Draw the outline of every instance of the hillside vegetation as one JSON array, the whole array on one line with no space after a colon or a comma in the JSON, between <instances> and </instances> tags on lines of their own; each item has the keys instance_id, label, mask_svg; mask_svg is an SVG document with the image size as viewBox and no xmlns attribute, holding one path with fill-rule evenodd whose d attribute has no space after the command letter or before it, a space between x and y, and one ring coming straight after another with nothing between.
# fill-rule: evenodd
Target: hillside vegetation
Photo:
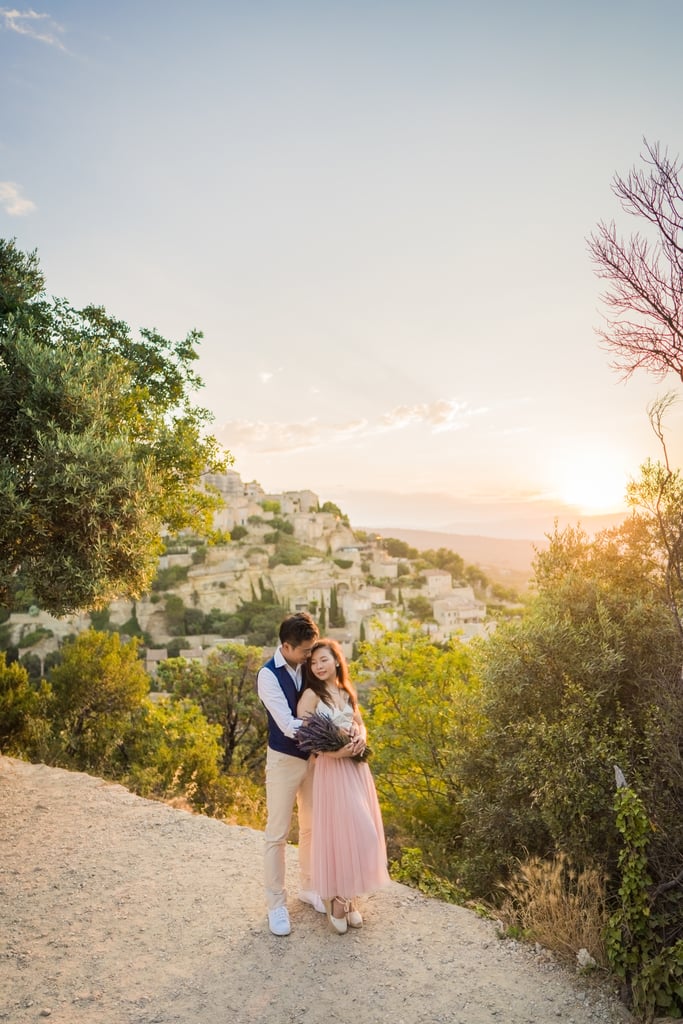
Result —
<instances>
[{"instance_id":1,"label":"hillside vegetation","mask_svg":"<svg viewBox=\"0 0 683 1024\"><path fill-rule=\"evenodd\" d=\"M434 896L493 907L510 933L543 942L613 972L623 980L625 995L642 1019L680 1011L683 989L683 899L680 870L683 859L683 696L681 688L682 634L667 564L659 555L657 525L642 511L620 527L591 538L575 528L555 533L535 561L532 594L492 631L466 641L457 636L437 642L416 618L396 613L395 623L355 642L352 666L368 725L394 877ZM262 827L265 721L253 687L263 648L243 642L218 644L202 661L171 659L159 664L156 683L168 696L154 697L134 639L124 643L117 630L87 629L60 648L60 660L35 680L17 660L0 670L0 745L3 752L114 777L144 795L186 799L197 811ZM401 577L402 592L429 561L397 539L382 541L384 555L408 563L410 579ZM490 593L490 584L451 552L438 551L433 558ZM266 584L240 607L254 615L282 611ZM330 601L325 614L342 614Z\"/></svg>"},{"instance_id":2,"label":"hillside vegetation","mask_svg":"<svg viewBox=\"0 0 683 1024\"><path fill-rule=\"evenodd\" d=\"M167 537L150 590L136 600L118 600L96 610L58 619L39 608L31 587L16 585L11 606L0 612L0 649L6 650L9 663L18 658L34 679L59 661L63 639L91 627L140 638L142 650L164 650L176 657L181 650L214 646L217 642L235 638L253 646L275 645L279 623L286 612L306 607L317 619L323 632L333 630L352 656L354 643L375 634L378 625L394 629L401 620L416 620L437 639L444 640L454 633L478 634L502 617L518 613L521 599L507 572L489 573L446 547L419 550L400 540L354 530L338 508L327 503L308 513L301 531L302 516L280 512L279 503L265 499L249 506L253 510L243 525L234 526L229 534L215 530L211 540L188 533ZM435 599L459 596L463 614L441 614ZM429 581L424 574L436 570L443 578ZM520 583L528 583L528 575L516 574Z\"/></svg>"}]
</instances>

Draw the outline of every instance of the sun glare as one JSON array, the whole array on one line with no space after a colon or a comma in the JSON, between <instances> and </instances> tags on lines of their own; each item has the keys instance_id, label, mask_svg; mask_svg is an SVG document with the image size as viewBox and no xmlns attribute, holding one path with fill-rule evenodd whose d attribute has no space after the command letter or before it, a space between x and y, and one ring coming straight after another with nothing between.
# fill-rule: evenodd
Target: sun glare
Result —
<instances>
[{"instance_id":1,"label":"sun glare","mask_svg":"<svg viewBox=\"0 0 683 1024\"><path fill-rule=\"evenodd\" d=\"M579 513L587 515L603 514L622 511L625 507L624 497L629 474L622 459L613 452L590 450L568 452L558 459L553 471L554 488L558 498L564 503L577 509Z\"/></svg>"}]
</instances>

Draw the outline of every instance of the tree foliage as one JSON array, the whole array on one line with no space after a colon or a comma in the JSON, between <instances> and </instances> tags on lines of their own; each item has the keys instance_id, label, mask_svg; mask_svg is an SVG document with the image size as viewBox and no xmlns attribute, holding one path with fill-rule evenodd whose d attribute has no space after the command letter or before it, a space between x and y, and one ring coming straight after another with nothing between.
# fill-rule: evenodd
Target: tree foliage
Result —
<instances>
[{"instance_id":1,"label":"tree foliage","mask_svg":"<svg viewBox=\"0 0 683 1024\"><path fill-rule=\"evenodd\" d=\"M44 283L35 253L21 253L13 241L0 240L0 420L4 428L0 457L0 599L8 604L13 588L30 586L39 605L55 614L100 605L123 594L137 595L147 589L154 573L162 526L173 532L188 526L207 530L217 499L199 486L203 472L222 468L224 461L213 438L204 434L210 413L192 404L191 395L202 383L192 368L201 336L196 330L179 342L170 342L153 330L142 330L136 339L126 325L95 305L76 310L64 300L44 298Z\"/></svg>"},{"instance_id":2,"label":"tree foliage","mask_svg":"<svg viewBox=\"0 0 683 1024\"><path fill-rule=\"evenodd\" d=\"M168 660L160 665L158 672L159 683L177 699L191 698L197 703L208 720L221 727L222 771L247 770L252 771L261 766L265 756L267 727L265 715L256 690L256 675L263 661L262 649L238 644L224 644L210 653L205 664L177 659Z\"/></svg>"},{"instance_id":3,"label":"tree foliage","mask_svg":"<svg viewBox=\"0 0 683 1024\"><path fill-rule=\"evenodd\" d=\"M488 724L480 748L471 748L466 766L469 787L464 851L478 889L504 873L512 857L563 850L580 866L595 862L614 870L618 843L611 813L614 763L620 764L638 784L662 838L658 853L664 873L671 868L671 851L682 849L683 831L680 824L681 760L677 749L681 733L681 639L664 598L649 537L637 520L591 539L578 529L556 530L536 564L537 595L522 621L500 626L482 651L481 670Z\"/></svg>"},{"instance_id":4,"label":"tree foliage","mask_svg":"<svg viewBox=\"0 0 683 1024\"><path fill-rule=\"evenodd\" d=\"M423 595L417 595L408 599L407 606L407 610L412 617L422 622L434 622L434 617L433 606L429 599Z\"/></svg>"},{"instance_id":5,"label":"tree foliage","mask_svg":"<svg viewBox=\"0 0 683 1024\"><path fill-rule=\"evenodd\" d=\"M50 680L54 692L56 716L64 753L71 765L80 769L102 771L110 767L118 758L120 746L134 711L138 709L149 689L149 679L137 655L138 644L136 640L123 643L118 633L106 633L87 630L63 647L63 661L51 671Z\"/></svg>"},{"instance_id":6,"label":"tree foliage","mask_svg":"<svg viewBox=\"0 0 683 1024\"><path fill-rule=\"evenodd\" d=\"M652 403L648 411L651 424L662 448L664 463L648 459L641 467L640 477L629 482L626 496L629 506L635 510L638 521L647 538L652 560L661 577L668 605L683 640L683 481L680 470L674 470L670 465L663 424L665 414L675 400L675 395L668 394Z\"/></svg>"},{"instance_id":7,"label":"tree foliage","mask_svg":"<svg viewBox=\"0 0 683 1024\"><path fill-rule=\"evenodd\" d=\"M445 547L437 549L428 549L421 552L420 557L421 561L427 566L450 572L455 581L465 579L465 563L462 557L455 552Z\"/></svg>"},{"instance_id":8,"label":"tree foliage","mask_svg":"<svg viewBox=\"0 0 683 1024\"><path fill-rule=\"evenodd\" d=\"M387 537L382 539L382 546L391 557L397 557L412 560L417 560L420 556L420 552L406 542L396 538Z\"/></svg>"},{"instance_id":9,"label":"tree foliage","mask_svg":"<svg viewBox=\"0 0 683 1024\"><path fill-rule=\"evenodd\" d=\"M16 661L7 666L4 652L0 652L0 752L6 755L34 758L44 758L47 754L52 731L50 719L52 697L50 688L44 682L37 688L31 685L27 671Z\"/></svg>"},{"instance_id":10,"label":"tree foliage","mask_svg":"<svg viewBox=\"0 0 683 1024\"><path fill-rule=\"evenodd\" d=\"M262 592L262 596L249 601L242 601L236 611L225 618L221 618L225 635L229 637L245 636L248 646L270 646L278 643L278 631L281 621L288 613L287 609L277 601L277 596L272 592Z\"/></svg>"},{"instance_id":11,"label":"tree foliage","mask_svg":"<svg viewBox=\"0 0 683 1024\"><path fill-rule=\"evenodd\" d=\"M360 680L369 679L367 724L373 755L373 768L388 831L401 846L420 846L441 874L454 869L454 855L461 840L463 786L459 763L462 750L472 745L483 726L479 700L479 686L467 648L455 642L442 650L422 635L394 631L371 643L361 643L356 670Z\"/></svg>"},{"instance_id":12,"label":"tree foliage","mask_svg":"<svg viewBox=\"0 0 683 1024\"><path fill-rule=\"evenodd\" d=\"M342 523L348 527L350 523L348 515L342 512L338 505L331 501L326 501L321 505L319 504L317 511L324 513L329 513L335 516Z\"/></svg>"},{"instance_id":13,"label":"tree foliage","mask_svg":"<svg viewBox=\"0 0 683 1024\"><path fill-rule=\"evenodd\" d=\"M144 699L133 714L122 740L117 775L140 795L167 798L183 796L199 811L212 811L221 800L220 765L221 758L220 727L209 723L196 702L188 699L155 703Z\"/></svg>"}]
</instances>

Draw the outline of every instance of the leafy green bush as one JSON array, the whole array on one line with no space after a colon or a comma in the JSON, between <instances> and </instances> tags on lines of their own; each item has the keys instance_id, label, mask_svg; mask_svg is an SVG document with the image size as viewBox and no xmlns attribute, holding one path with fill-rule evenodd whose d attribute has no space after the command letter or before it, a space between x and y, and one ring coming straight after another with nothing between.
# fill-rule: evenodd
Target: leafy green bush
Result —
<instances>
[{"instance_id":1,"label":"leafy green bush","mask_svg":"<svg viewBox=\"0 0 683 1024\"><path fill-rule=\"evenodd\" d=\"M21 665L27 672L32 683L36 683L41 679L42 669L41 659L35 654L27 652L19 659Z\"/></svg>"},{"instance_id":2,"label":"leafy green bush","mask_svg":"<svg viewBox=\"0 0 683 1024\"><path fill-rule=\"evenodd\" d=\"M181 650L187 649L191 646L186 637L183 636L172 639L167 646L167 652L168 658L177 658Z\"/></svg>"},{"instance_id":3,"label":"leafy green bush","mask_svg":"<svg viewBox=\"0 0 683 1024\"><path fill-rule=\"evenodd\" d=\"M600 864L609 875L615 868L619 842L612 822L612 764L619 763L647 794L648 811L656 818L671 850L662 841L658 855L671 865L674 852L683 850L683 830L679 808L681 786L675 782L675 736L680 734L683 705L680 700L681 640L669 610L652 580L649 554L636 544L629 547L609 534L590 540L578 530L556 534L536 565L538 592L521 621L501 624L487 643L476 647L485 700L486 730L461 760L466 792L463 810L470 824L463 838L464 877L471 888L484 893L519 858L563 850L580 867Z\"/></svg>"},{"instance_id":4,"label":"leafy green bush","mask_svg":"<svg viewBox=\"0 0 683 1024\"><path fill-rule=\"evenodd\" d=\"M25 648L34 646L42 640L52 637L54 634L52 630L42 626L40 626L22 635L19 642L20 647Z\"/></svg>"},{"instance_id":5,"label":"leafy green bush","mask_svg":"<svg viewBox=\"0 0 683 1024\"><path fill-rule=\"evenodd\" d=\"M31 685L27 671L17 661L7 666L4 653L0 653L0 752L6 755L21 757L31 760L43 760L46 756L50 745L52 732L51 716L53 699L51 689L44 681L38 689Z\"/></svg>"},{"instance_id":6,"label":"leafy green bush","mask_svg":"<svg viewBox=\"0 0 683 1024\"><path fill-rule=\"evenodd\" d=\"M400 859L390 863L390 873L394 880L418 890L429 896L451 903L462 905L468 901L468 895L466 891L446 878L441 877L424 864L422 850L418 848L403 848Z\"/></svg>"},{"instance_id":7,"label":"leafy green bush","mask_svg":"<svg viewBox=\"0 0 683 1024\"><path fill-rule=\"evenodd\" d=\"M152 702L144 701L136 711L122 739L121 750L126 762L115 770L132 789L144 796L152 795L166 798L184 796L194 808L201 811L211 804L213 788L218 781L221 750L219 742L221 727L207 722L198 705L190 700Z\"/></svg>"},{"instance_id":8,"label":"leafy green bush","mask_svg":"<svg viewBox=\"0 0 683 1024\"><path fill-rule=\"evenodd\" d=\"M184 632L189 636L198 636L207 631L205 623L206 618L204 614L200 609L194 608L186 608L184 616Z\"/></svg>"},{"instance_id":9,"label":"leafy green bush","mask_svg":"<svg viewBox=\"0 0 683 1024\"><path fill-rule=\"evenodd\" d=\"M131 716L140 706L149 689L149 679L138 657L138 644L135 639L123 644L118 633L106 633L87 630L62 648L63 662L52 669L50 679L54 695L55 726L61 741L61 747L57 757L59 763L82 770L110 773L116 771L122 740L130 724Z\"/></svg>"},{"instance_id":10,"label":"leafy green bush","mask_svg":"<svg viewBox=\"0 0 683 1024\"><path fill-rule=\"evenodd\" d=\"M210 652L204 664L176 659L164 663L159 667L158 680L166 690L173 693L175 699L188 698L197 702L208 721L220 726L220 740L222 748L221 766L224 771L261 769L265 759L267 725L264 711L256 691L256 677L263 660L262 649L241 644L224 644Z\"/></svg>"},{"instance_id":11,"label":"leafy green bush","mask_svg":"<svg viewBox=\"0 0 683 1024\"><path fill-rule=\"evenodd\" d=\"M304 546L290 538L284 538L279 534L275 534L275 540L271 542L276 544L276 549L273 555L269 559L269 567L272 568L279 564L290 565L300 565L307 556L307 551Z\"/></svg>"},{"instance_id":12,"label":"leafy green bush","mask_svg":"<svg viewBox=\"0 0 683 1024\"><path fill-rule=\"evenodd\" d=\"M200 564L205 562L206 558L207 549L206 545L200 545L193 549L192 556L192 564L195 565Z\"/></svg>"},{"instance_id":13,"label":"leafy green bush","mask_svg":"<svg viewBox=\"0 0 683 1024\"><path fill-rule=\"evenodd\" d=\"M617 828L623 840L618 860L620 904L610 918L607 933L607 951L613 971L629 985L634 1010L641 1020L651 1022L655 1014L676 1017L683 1016L683 937L669 944L667 936L680 932L683 906L679 884L654 888L648 858L648 848L653 829L642 801L633 790L622 786L617 791L614 802Z\"/></svg>"},{"instance_id":14,"label":"leafy green bush","mask_svg":"<svg viewBox=\"0 0 683 1024\"><path fill-rule=\"evenodd\" d=\"M110 628L110 611L109 606L101 609L92 609L89 613L90 623L93 629L100 631L104 631Z\"/></svg>"},{"instance_id":15,"label":"leafy green bush","mask_svg":"<svg viewBox=\"0 0 683 1024\"><path fill-rule=\"evenodd\" d=\"M189 567L187 566L174 565L163 569L159 569L152 583L152 591L166 591L170 590L179 583L188 579Z\"/></svg>"},{"instance_id":16,"label":"leafy green bush","mask_svg":"<svg viewBox=\"0 0 683 1024\"><path fill-rule=\"evenodd\" d=\"M353 664L353 674L360 688L367 677L367 710L364 715L373 752L373 767L392 856L396 857L400 848L420 846L436 874L455 881L459 873L459 853L466 824L462 809L465 792L459 766L463 751L472 747L484 726L481 705L481 687L474 671L469 648L456 642L441 650L420 633L389 632L376 641L359 643L359 660Z\"/></svg>"}]
</instances>

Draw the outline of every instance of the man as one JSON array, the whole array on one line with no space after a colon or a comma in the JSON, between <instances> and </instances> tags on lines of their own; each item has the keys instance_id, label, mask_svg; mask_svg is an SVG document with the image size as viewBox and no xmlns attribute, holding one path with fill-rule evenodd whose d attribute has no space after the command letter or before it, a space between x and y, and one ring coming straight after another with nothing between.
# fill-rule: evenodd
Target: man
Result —
<instances>
[{"instance_id":1,"label":"man","mask_svg":"<svg viewBox=\"0 0 683 1024\"><path fill-rule=\"evenodd\" d=\"M281 624L279 632L280 645L273 656L259 671L257 683L259 696L267 711L268 723L268 743L266 768L267 823L265 833L264 877L269 926L273 935L284 936L290 934L291 928L286 902L287 894L285 886L285 850L295 799L298 807L299 830L300 900L311 905L322 914L326 911L319 895L311 890L311 833L313 760L299 750L294 737L302 721L296 717L297 704L302 686L302 667L310 656L312 648L319 635L318 628L309 614L303 612L288 616Z\"/></svg>"}]
</instances>

